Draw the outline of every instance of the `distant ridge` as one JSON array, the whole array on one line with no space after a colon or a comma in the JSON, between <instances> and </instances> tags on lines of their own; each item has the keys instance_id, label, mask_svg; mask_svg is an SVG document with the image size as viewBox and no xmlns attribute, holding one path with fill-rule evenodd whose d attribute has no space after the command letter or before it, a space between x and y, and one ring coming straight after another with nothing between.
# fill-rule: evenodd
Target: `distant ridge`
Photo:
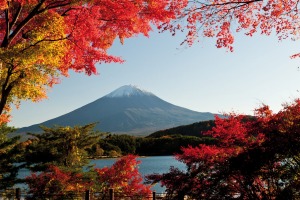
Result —
<instances>
[{"instance_id":1,"label":"distant ridge","mask_svg":"<svg viewBox=\"0 0 300 200\"><path fill-rule=\"evenodd\" d=\"M41 125L51 127L55 125L66 126L82 125L95 122L99 122L96 127L97 130L108 132L142 135L148 135L156 131L177 126L189 124L196 122L210 120L214 119L215 114L207 112L198 112L194 111L174 105L163 100L151 93L132 85L125 85L98 99L88 104L68 113L41 123L19 129L18 132L38 132L42 130L38 127Z\"/></svg>"},{"instance_id":2,"label":"distant ridge","mask_svg":"<svg viewBox=\"0 0 300 200\"><path fill-rule=\"evenodd\" d=\"M196 122L191 124L185 125L180 126L171 128L170 129L160 130L151 134L146 137L150 138L158 138L166 136L179 135L187 136L206 137L206 136L202 134L210 130L214 127L215 127L215 121L213 120L208 120L210 121L206 121Z\"/></svg>"}]
</instances>

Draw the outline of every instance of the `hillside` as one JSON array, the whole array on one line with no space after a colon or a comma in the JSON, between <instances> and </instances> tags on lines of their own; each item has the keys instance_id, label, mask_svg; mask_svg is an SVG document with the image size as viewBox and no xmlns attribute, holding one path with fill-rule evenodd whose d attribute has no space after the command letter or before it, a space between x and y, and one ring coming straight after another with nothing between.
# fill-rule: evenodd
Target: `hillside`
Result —
<instances>
[{"instance_id":1,"label":"hillside","mask_svg":"<svg viewBox=\"0 0 300 200\"><path fill-rule=\"evenodd\" d=\"M215 126L215 124L213 120L208 120L210 121L203 121L194 123L189 125L185 125L172 128L158 131L153 133L146 137L151 138L159 138L165 136L177 135L190 136L202 137L203 136L201 133L206 131L211 130L211 128Z\"/></svg>"}]
</instances>

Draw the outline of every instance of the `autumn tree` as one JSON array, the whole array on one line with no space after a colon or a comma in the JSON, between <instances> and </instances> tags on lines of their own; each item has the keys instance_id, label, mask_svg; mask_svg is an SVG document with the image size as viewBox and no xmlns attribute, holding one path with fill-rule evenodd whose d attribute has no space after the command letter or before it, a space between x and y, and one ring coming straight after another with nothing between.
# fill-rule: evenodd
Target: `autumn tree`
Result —
<instances>
[{"instance_id":1,"label":"autumn tree","mask_svg":"<svg viewBox=\"0 0 300 200\"><path fill-rule=\"evenodd\" d=\"M230 113L226 119L216 118L216 127L206 133L217 139L216 145L200 145L197 147L192 147L182 148L183 152L175 157L180 161L186 164L188 170L182 171L173 167L168 173L157 175L152 175L148 177L151 182L158 182L167 187L168 194L176 199L181 198L185 195L193 198L202 199L295 199L299 198L300 184L299 185L300 167L299 157L300 153L300 143L299 139L300 127L300 100L296 99L293 103L284 105L284 107L279 113L273 113L268 106L263 106L256 110L256 117L252 117Z\"/></svg>"},{"instance_id":2,"label":"autumn tree","mask_svg":"<svg viewBox=\"0 0 300 200\"><path fill-rule=\"evenodd\" d=\"M84 72L89 75L98 73L95 66L96 63L123 62L119 57L108 55L107 51L117 37L123 43L124 39L141 34L147 36L153 24L157 26L161 23L167 23L177 15L179 7L175 5L182 0L136 0L138 1L124 0L114 1L106 0L0 0L0 42L0 114L2 122L8 121L11 104L19 105L21 100L27 100L38 101L46 97L46 90L54 84L58 84L61 76L68 76L68 71L73 70L76 72Z\"/></svg>"},{"instance_id":3,"label":"autumn tree","mask_svg":"<svg viewBox=\"0 0 300 200\"><path fill-rule=\"evenodd\" d=\"M141 199L148 199L149 195L151 194L150 185L144 185L142 177L138 170L138 166L141 162L136 160L137 157L133 155L128 155L119 159L110 167L105 167L100 169L96 169L97 174L98 172L98 177L96 181L97 186L101 188L101 191L108 192L109 188L113 188L116 193L121 193L122 195L131 196Z\"/></svg>"}]
</instances>

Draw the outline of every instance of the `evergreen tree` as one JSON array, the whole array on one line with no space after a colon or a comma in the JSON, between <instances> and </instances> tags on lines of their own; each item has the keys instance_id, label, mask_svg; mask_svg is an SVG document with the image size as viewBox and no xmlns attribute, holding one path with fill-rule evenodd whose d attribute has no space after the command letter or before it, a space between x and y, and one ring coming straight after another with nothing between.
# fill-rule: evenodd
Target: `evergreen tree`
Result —
<instances>
[{"instance_id":1,"label":"evergreen tree","mask_svg":"<svg viewBox=\"0 0 300 200\"><path fill-rule=\"evenodd\" d=\"M96 124L87 124L89 125L70 127L56 127L52 128L44 127L40 127L43 129L43 133L39 134L28 134L33 137L31 140L32 144L27 147L26 156L26 160L27 164L31 169L36 170L44 170L47 166L51 165L55 165L63 168L67 168L77 170L82 170L82 167L88 164L87 148L90 148L99 141L100 136L99 132L93 130Z\"/></svg>"},{"instance_id":2,"label":"evergreen tree","mask_svg":"<svg viewBox=\"0 0 300 200\"><path fill-rule=\"evenodd\" d=\"M13 163L19 162L18 161L19 157L20 159L21 152L19 137L14 137L10 138L9 139L8 134L15 131L15 128L11 127L9 127L5 124L0 125L0 189L4 189L13 186L16 182L16 177L18 173L19 166Z\"/></svg>"}]
</instances>

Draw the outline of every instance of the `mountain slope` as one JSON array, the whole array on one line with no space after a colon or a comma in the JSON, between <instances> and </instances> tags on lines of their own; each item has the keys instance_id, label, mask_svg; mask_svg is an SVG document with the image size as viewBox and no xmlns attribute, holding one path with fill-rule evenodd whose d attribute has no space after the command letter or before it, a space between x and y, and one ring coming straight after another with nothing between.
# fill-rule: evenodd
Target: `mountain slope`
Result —
<instances>
[{"instance_id":1,"label":"mountain slope","mask_svg":"<svg viewBox=\"0 0 300 200\"><path fill-rule=\"evenodd\" d=\"M200 121L210 120L214 118L214 114L206 112L204 113L192 111L169 103L161 99L149 92L143 91L136 87L130 85L128 86L124 86L97 100L62 116L40 123L45 126L51 126L56 125L67 126L82 125L94 122L98 122L100 123L95 127L101 131L132 134L146 135L155 131L181 125L188 124ZM39 124L20 129L19 132L35 132L40 131Z\"/></svg>"}]
</instances>

